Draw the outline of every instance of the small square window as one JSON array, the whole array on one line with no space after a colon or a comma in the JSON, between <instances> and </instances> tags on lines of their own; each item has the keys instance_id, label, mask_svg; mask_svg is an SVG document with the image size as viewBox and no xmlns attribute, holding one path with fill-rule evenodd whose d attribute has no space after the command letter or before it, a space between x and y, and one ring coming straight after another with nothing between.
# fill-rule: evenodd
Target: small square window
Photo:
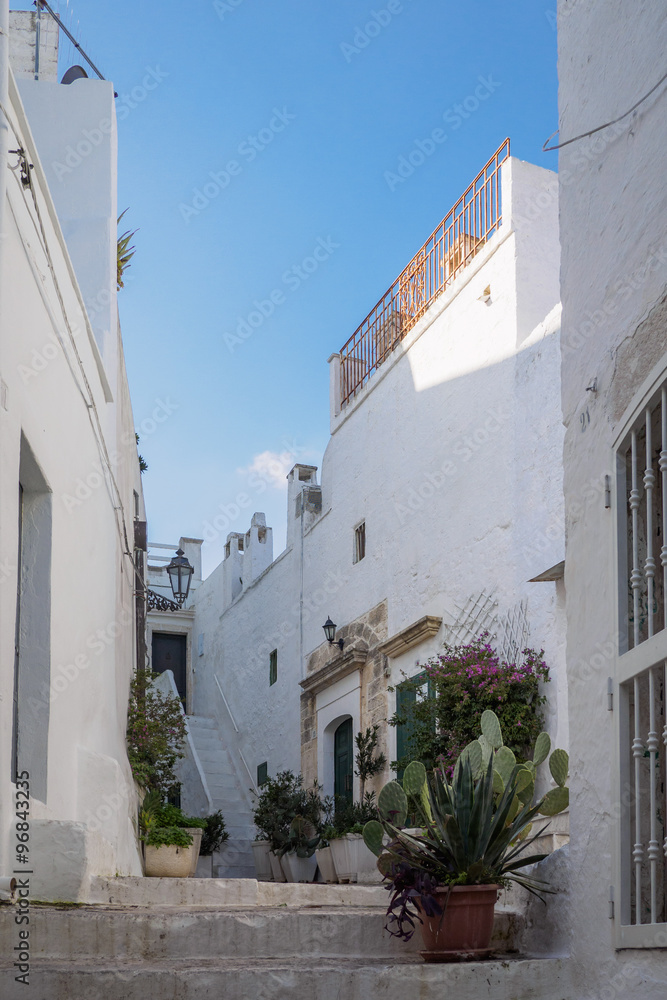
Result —
<instances>
[{"instance_id":1,"label":"small square window","mask_svg":"<svg viewBox=\"0 0 667 1000\"><path fill-rule=\"evenodd\" d=\"M270 686L276 683L277 679L277 650L273 650L270 654L270 665L269 680Z\"/></svg>"},{"instance_id":2,"label":"small square window","mask_svg":"<svg viewBox=\"0 0 667 1000\"><path fill-rule=\"evenodd\" d=\"M257 786L260 787L267 781L268 777L268 762L263 762L257 766Z\"/></svg>"},{"instance_id":3,"label":"small square window","mask_svg":"<svg viewBox=\"0 0 667 1000\"><path fill-rule=\"evenodd\" d=\"M364 559L366 551L366 543L365 522L363 522L354 529L354 564Z\"/></svg>"}]
</instances>

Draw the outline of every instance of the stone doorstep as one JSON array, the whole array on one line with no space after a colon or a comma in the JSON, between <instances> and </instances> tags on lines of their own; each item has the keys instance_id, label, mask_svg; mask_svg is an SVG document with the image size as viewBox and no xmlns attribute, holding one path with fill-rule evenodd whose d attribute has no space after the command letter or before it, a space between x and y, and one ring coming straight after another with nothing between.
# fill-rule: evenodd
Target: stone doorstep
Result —
<instances>
[{"instance_id":1,"label":"stone doorstep","mask_svg":"<svg viewBox=\"0 0 667 1000\"><path fill-rule=\"evenodd\" d=\"M0 966L0 972L8 988L3 988L3 1000L24 1000L28 992L40 1000L149 1000L158 997L169 997L173 1000L251 1000L289 1000L297 991L313 1000L369 1000L374 996L387 1000L403 1000L410 995L425 1000L441 1000L446 996L469 1000L491 997L495 1000L514 1000L518 997L538 997L542 1000L577 1000L571 989L567 958L522 958L442 965L425 964L415 956L404 959L296 959L287 955L282 960L211 960L207 962L143 962L134 964L63 962L31 960L30 990L10 979L10 966Z\"/></svg>"}]
</instances>

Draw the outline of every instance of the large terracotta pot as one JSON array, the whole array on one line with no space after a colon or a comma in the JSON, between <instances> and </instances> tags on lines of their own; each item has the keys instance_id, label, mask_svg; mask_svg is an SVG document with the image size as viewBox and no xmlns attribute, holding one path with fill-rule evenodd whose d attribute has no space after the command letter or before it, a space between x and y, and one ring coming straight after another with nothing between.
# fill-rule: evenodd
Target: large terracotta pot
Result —
<instances>
[{"instance_id":1,"label":"large terracotta pot","mask_svg":"<svg viewBox=\"0 0 667 1000\"><path fill-rule=\"evenodd\" d=\"M499 887L495 885L453 886L447 902L447 888L437 890L436 898L441 907L447 907L443 915L430 917L423 912L421 906L417 904L423 922L420 926L425 949L420 953L426 962L447 962L470 958L481 958L489 954L494 921L494 909Z\"/></svg>"}]
</instances>

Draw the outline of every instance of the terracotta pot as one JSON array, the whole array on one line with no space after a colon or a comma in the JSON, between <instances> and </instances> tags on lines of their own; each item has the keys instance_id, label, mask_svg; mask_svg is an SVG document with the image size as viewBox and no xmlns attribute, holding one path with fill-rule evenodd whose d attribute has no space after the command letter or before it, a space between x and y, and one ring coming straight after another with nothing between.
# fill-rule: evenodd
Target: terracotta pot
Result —
<instances>
[{"instance_id":1,"label":"terracotta pot","mask_svg":"<svg viewBox=\"0 0 667 1000\"><path fill-rule=\"evenodd\" d=\"M192 857L191 846L183 847L172 845L162 845L158 847L146 845L145 856L145 875L151 877L174 877L185 878L189 877Z\"/></svg>"},{"instance_id":2,"label":"terracotta pot","mask_svg":"<svg viewBox=\"0 0 667 1000\"><path fill-rule=\"evenodd\" d=\"M438 889L435 895L440 906L446 909L443 915L431 917L425 915L419 903L417 904L423 922L420 926L425 949L420 953L426 962L442 962L455 961L467 958L480 958L489 955L494 921L494 909L499 887L495 885L453 886L447 902L447 888Z\"/></svg>"}]
</instances>

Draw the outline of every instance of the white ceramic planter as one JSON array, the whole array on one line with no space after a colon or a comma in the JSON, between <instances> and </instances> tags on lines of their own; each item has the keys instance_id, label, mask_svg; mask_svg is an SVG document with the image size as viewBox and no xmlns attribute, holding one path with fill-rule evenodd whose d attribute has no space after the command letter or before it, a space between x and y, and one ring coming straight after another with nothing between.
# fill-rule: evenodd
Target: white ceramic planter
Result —
<instances>
[{"instance_id":1,"label":"white ceramic planter","mask_svg":"<svg viewBox=\"0 0 667 1000\"><path fill-rule=\"evenodd\" d=\"M191 865L189 875L189 877L194 877L196 872L203 833L202 828L185 828L187 833L188 833L193 837L191 846L190 844L191 858Z\"/></svg>"},{"instance_id":2,"label":"white ceramic planter","mask_svg":"<svg viewBox=\"0 0 667 1000\"><path fill-rule=\"evenodd\" d=\"M313 882L315 877L317 866L317 859L315 855L309 858L300 858L294 853L287 853L282 857L281 861L289 882Z\"/></svg>"},{"instance_id":3,"label":"white ceramic planter","mask_svg":"<svg viewBox=\"0 0 667 1000\"><path fill-rule=\"evenodd\" d=\"M212 855L200 855L197 863L195 875L196 878L212 878Z\"/></svg>"},{"instance_id":4,"label":"white ceramic planter","mask_svg":"<svg viewBox=\"0 0 667 1000\"><path fill-rule=\"evenodd\" d=\"M269 857L273 878L277 882L286 882L287 880L281 864L280 858L272 851L269 852Z\"/></svg>"},{"instance_id":5,"label":"white ceramic planter","mask_svg":"<svg viewBox=\"0 0 667 1000\"><path fill-rule=\"evenodd\" d=\"M253 841L252 847L257 880L270 881L273 877L272 867L270 857L270 841L265 840L261 841Z\"/></svg>"},{"instance_id":6,"label":"white ceramic planter","mask_svg":"<svg viewBox=\"0 0 667 1000\"><path fill-rule=\"evenodd\" d=\"M146 845L145 852L145 874L149 877L171 877L188 878L190 873L192 852L191 845L184 847L172 845L162 845L158 847Z\"/></svg>"},{"instance_id":7,"label":"white ceramic planter","mask_svg":"<svg viewBox=\"0 0 667 1000\"><path fill-rule=\"evenodd\" d=\"M315 854L317 861L323 880L328 883L335 883L338 881L333 856L331 851L331 847L326 847L316 850Z\"/></svg>"},{"instance_id":8,"label":"white ceramic planter","mask_svg":"<svg viewBox=\"0 0 667 1000\"><path fill-rule=\"evenodd\" d=\"M360 873L370 873L376 871L376 856L366 847L361 834L348 834L344 837L332 840L330 845L338 881L344 883L357 881Z\"/></svg>"}]
</instances>

